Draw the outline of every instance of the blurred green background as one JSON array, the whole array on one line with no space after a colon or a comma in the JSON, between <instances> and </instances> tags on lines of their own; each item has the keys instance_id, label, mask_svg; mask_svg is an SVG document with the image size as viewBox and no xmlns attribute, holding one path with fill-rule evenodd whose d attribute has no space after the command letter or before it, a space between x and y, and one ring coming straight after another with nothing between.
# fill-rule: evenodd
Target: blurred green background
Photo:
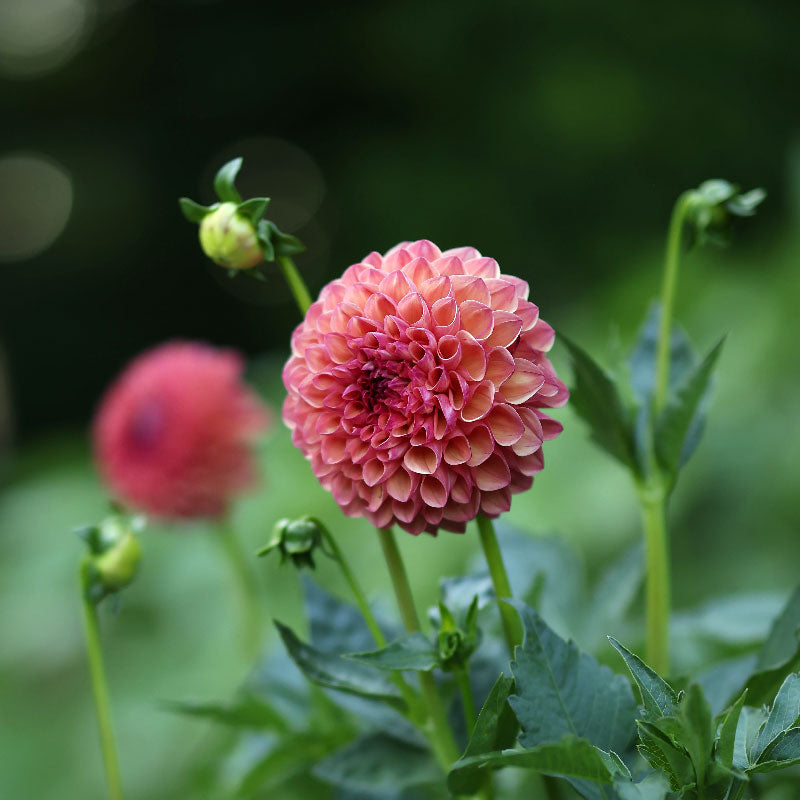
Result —
<instances>
[{"instance_id":1,"label":"blurred green background","mask_svg":"<svg viewBox=\"0 0 800 800\"><path fill-rule=\"evenodd\" d=\"M728 250L699 250L683 262L677 315L702 350L729 331L705 439L683 476L672 506L675 603L681 609L736 590L783 594L796 582L800 556L797 439L800 260L800 111L796 97L800 5L772 0L646 3L442 2L273 3L110 0L2 0L0 15L0 503L0 797L100 798L102 781L82 640L75 571L82 547L69 530L104 513L105 497L92 468L86 432L99 393L132 355L175 335L240 347L252 357L252 377L277 410L283 397L278 374L297 315L284 285L231 281L202 255L175 202L179 194L210 202L214 169L234 154L245 156L241 193L272 195L271 217L309 245L298 263L314 291L369 251L423 235L444 247L471 243L529 282L544 317L602 359L631 340L659 283L664 231L677 193L712 176L768 188L769 199ZM162 700L228 696L247 671L237 640L235 594L212 530L194 527L146 533L143 576L125 595L118 613L102 610L118 735L130 797L175 798L212 737L207 724L166 713ZM566 433L546 448L548 468L508 516L534 536L556 531L579 549L591 574L637 539L638 513L625 473L593 448L568 408L558 414ZM387 589L378 546L365 525L344 521L278 423L262 446L264 485L237 508L236 520L252 548L266 540L276 517L316 511L335 529L373 597ZM474 535L401 540L422 606L435 598L437 576L460 570L474 552ZM301 626L296 575L261 563L267 614ZM338 592L344 589L330 565L321 564L318 578ZM568 375L562 351L555 362Z\"/></svg>"}]
</instances>

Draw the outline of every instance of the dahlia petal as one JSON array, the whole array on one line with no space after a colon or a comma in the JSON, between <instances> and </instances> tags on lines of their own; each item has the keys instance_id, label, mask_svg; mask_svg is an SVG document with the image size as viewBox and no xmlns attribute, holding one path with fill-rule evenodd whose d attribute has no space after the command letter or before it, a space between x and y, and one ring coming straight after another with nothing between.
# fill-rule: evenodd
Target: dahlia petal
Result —
<instances>
[{"instance_id":1,"label":"dahlia petal","mask_svg":"<svg viewBox=\"0 0 800 800\"><path fill-rule=\"evenodd\" d=\"M449 439L446 444L443 451L443 458L446 463L450 465L457 465L465 463L470 459L472 454L468 438L463 434L456 434Z\"/></svg>"},{"instance_id":2,"label":"dahlia petal","mask_svg":"<svg viewBox=\"0 0 800 800\"><path fill-rule=\"evenodd\" d=\"M363 465L363 480L369 486L374 486L387 480L395 472L397 468L396 464L387 464L376 458L372 458Z\"/></svg>"},{"instance_id":3,"label":"dahlia petal","mask_svg":"<svg viewBox=\"0 0 800 800\"><path fill-rule=\"evenodd\" d=\"M533 475L541 471L544 467L544 461L542 448L527 456L518 457L516 466L521 473L527 476Z\"/></svg>"},{"instance_id":4,"label":"dahlia petal","mask_svg":"<svg viewBox=\"0 0 800 800\"><path fill-rule=\"evenodd\" d=\"M458 366L461 359L461 345L459 340L456 336L446 335L440 338L437 345L437 355L441 364L449 369L453 369Z\"/></svg>"},{"instance_id":5,"label":"dahlia petal","mask_svg":"<svg viewBox=\"0 0 800 800\"><path fill-rule=\"evenodd\" d=\"M485 278L499 278L501 275L498 263L495 259L486 257L479 257L464 262L465 271L470 274Z\"/></svg>"},{"instance_id":6,"label":"dahlia petal","mask_svg":"<svg viewBox=\"0 0 800 800\"><path fill-rule=\"evenodd\" d=\"M501 278L494 279L486 279L485 282L490 292L490 305L495 310L501 310L513 313L516 311L519 302L514 285L510 282Z\"/></svg>"},{"instance_id":7,"label":"dahlia petal","mask_svg":"<svg viewBox=\"0 0 800 800\"><path fill-rule=\"evenodd\" d=\"M505 382L502 387L503 396L511 403L521 404L530 398L545 385L545 377L537 366L531 362L517 357L514 372Z\"/></svg>"},{"instance_id":8,"label":"dahlia petal","mask_svg":"<svg viewBox=\"0 0 800 800\"><path fill-rule=\"evenodd\" d=\"M427 505L423 505L421 508L422 515L427 523L426 530L433 534L443 517L443 508Z\"/></svg>"},{"instance_id":9,"label":"dahlia petal","mask_svg":"<svg viewBox=\"0 0 800 800\"><path fill-rule=\"evenodd\" d=\"M485 344L489 346L510 347L516 340L522 330L523 324L521 319L516 314L504 311L494 311L494 327L492 333L486 340Z\"/></svg>"},{"instance_id":10,"label":"dahlia petal","mask_svg":"<svg viewBox=\"0 0 800 800\"><path fill-rule=\"evenodd\" d=\"M376 251L371 251L361 262L375 268L380 268L383 260L382 256Z\"/></svg>"},{"instance_id":11,"label":"dahlia petal","mask_svg":"<svg viewBox=\"0 0 800 800\"><path fill-rule=\"evenodd\" d=\"M404 243L397 246L388 252L382 263L381 268L386 274L401 269L414 257L403 247L409 243Z\"/></svg>"},{"instance_id":12,"label":"dahlia petal","mask_svg":"<svg viewBox=\"0 0 800 800\"><path fill-rule=\"evenodd\" d=\"M444 334L452 333L457 329L459 309L457 302L453 297L448 296L435 301L431 308L431 312L434 325L437 332Z\"/></svg>"},{"instance_id":13,"label":"dahlia petal","mask_svg":"<svg viewBox=\"0 0 800 800\"><path fill-rule=\"evenodd\" d=\"M350 303L362 310L366 302L373 293L374 290L369 285L361 283L355 283L347 288L343 298L344 302Z\"/></svg>"},{"instance_id":14,"label":"dahlia petal","mask_svg":"<svg viewBox=\"0 0 800 800\"><path fill-rule=\"evenodd\" d=\"M490 491L500 489L508 485L511 476L509 468L505 459L494 451L485 462L472 468L472 474L476 485L482 491Z\"/></svg>"},{"instance_id":15,"label":"dahlia petal","mask_svg":"<svg viewBox=\"0 0 800 800\"><path fill-rule=\"evenodd\" d=\"M450 387L448 391L447 399L452 408L459 411L463 408L468 387L466 380L462 376L456 372L450 372Z\"/></svg>"},{"instance_id":16,"label":"dahlia petal","mask_svg":"<svg viewBox=\"0 0 800 800\"><path fill-rule=\"evenodd\" d=\"M386 483L387 493L393 498L401 502L407 501L415 484L413 477L404 467L399 467L388 479Z\"/></svg>"},{"instance_id":17,"label":"dahlia petal","mask_svg":"<svg viewBox=\"0 0 800 800\"><path fill-rule=\"evenodd\" d=\"M467 435L471 453L472 454L466 465L473 467L480 465L489 458L494 448L494 441L488 427L484 425L479 425L472 429Z\"/></svg>"},{"instance_id":18,"label":"dahlia petal","mask_svg":"<svg viewBox=\"0 0 800 800\"><path fill-rule=\"evenodd\" d=\"M498 390L513 373L515 368L514 357L504 348L496 347L491 350L489 354L485 375L485 379L491 381Z\"/></svg>"},{"instance_id":19,"label":"dahlia petal","mask_svg":"<svg viewBox=\"0 0 800 800\"><path fill-rule=\"evenodd\" d=\"M352 358L353 354L348 345L348 338L341 334L332 332L325 334L323 339L325 349L335 363L344 364Z\"/></svg>"},{"instance_id":20,"label":"dahlia petal","mask_svg":"<svg viewBox=\"0 0 800 800\"><path fill-rule=\"evenodd\" d=\"M503 275L502 278L507 281L513 284L517 295L520 300L527 300L529 295L529 285L526 281L515 276L507 275Z\"/></svg>"},{"instance_id":21,"label":"dahlia petal","mask_svg":"<svg viewBox=\"0 0 800 800\"><path fill-rule=\"evenodd\" d=\"M550 417L545 413L538 410L534 411L540 422L543 432L543 439L546 441L553 439L563 431L563 425Z\"/></svg>"},{"instance_id":22,"label":"dahlia petal","mask_svg":"<svg viewBox=\"0 0 800 800\"><path fill-rule=\"evenodd\" d=\"M399 315L411 326L427 326L430 322L430 312L421 295L416 292L411 292L400 300L397 306Z\"/></svg>"},{"instance_id":23,"label":"dahlia petal","mask_svg":"<svg viewBox=\"0 0 800 800\"><path fill-rule=\"evenodd\" d=\"M327 351L323 345L312 345L306 349L306 361L309 367L315 372L320 372L330 365L330 360Z\"/></svg>"},{"instance_id":24,"label":"dahlia petal","mask_svg":"<svg viewBox=\"0 0 800 800\"><path fill-rule=\"evenodd\" d=\"M500 490L484 492L481 497L481 511L485 514L494 517L509 510L511 505L511 490L508 485Z\"/></svg>"},{"instance_id":25,"label":"dahlia petal","mask_svg":"<svg viewBox=\"0 0 800 800\"><path fill-rule=\"evenodd\" d=\"M439 477L432 475L427 475L422 480L420 486L420 491L423 502L429 506L440 508L444 507L447 502L448 496L448 491L446 486Z\"/></svg>"},{"instance_id":26,"label":"dahlia petal","mask_svg":"<svg viewBox=\"0 0 800 800\"><path fill-rule=\"evenodd\" d=\"M459 257L463 262L482 257L480 253L476 248L469 246L465 247L452 248L442 252L442 257Z\"/></svg>"},{"instance_id":27,"label":"dahlia petal","mask_svg":"<svg viewBox=\"0 0 800 800\"><path fill-rule=\"evenodd\" d=\"M373 321L380 320L387 316L397 314L397 307L394 301L384 293L378 292L372 294L366 302L364 306L364 316ZM378 329L377 324L373 330Z\"/></svg>"},{"instance_id":28,"label":"dahlia petal","mask_svg":"<svg viewBox=\"0 0 800 800\"><path fill-rule=\"evenodd\" d=\"M340 416L333 412L326 411L321 413L316 416L314 429L317 434L326 435L332 434L338 430L340 426Z\"/></svg>"},{"instance_id":29,"label":"dahlia petal","mask_svg":"<svg viewBox=\"0 0 800 800\"><path fill-rule=\"evenodd\" d=\"M410 524L419 513L421 506L421 498L413 498L406 501L392 500L392 506L393 514L401 521Z\"/></svg>"},{"instance_id":30,"label":"dahlia petal","mask_svg":"<svg viewBox=\"0 0 800 800\"><path fill-rule=\"evenodd\" d=\"M427 280L423 281L421 285L418 284L420 293L430 307L438 300L451 295L451 284L450 280L447 276L441 275L442 276L433 277Z\"/></svg>"},{"instance_id":31,"label":"dahlia petal","mask_svg":"<svg viewBox=\"0 0 800 800\"><path fill-rule=\"evenodd\" d=\"M372 515L371 521L374 526L380 529L384 529L391 526L393 518L393 507L391 501L385 501Z\"/></svg>"},{"instance_id":32,"label":"dahlia petal","mask_svg":"<svg viewBox=\"0 0 800 800\"><path fill-rule=\"evenodd\" d=\"M463 274L465 272L462 260L456 256L450 256L441 258L433 262L431 266L442 276L451 276Z\"/></svg>"},{"instance_id":33,"label":"dahlia petal","mask_svg":"<svg viewBox=\"0 0 800 800\"><path fill-rule=\"evenodd\" d=\"M529 455L539 449L543 443L544 437L542 424L532 409L520 406L517 406L516 410L524 424L525 430L522 436L517 442L513 444L513 450L516 455L521 456Z\"/></svg>"},{"instance_id":34,"label":"dahlia petal","mask_svg":"<svg viewBox=\"0 0 800 800\"><path fill-rule=\"evenodd\" d=\"M452 288L454 297L458 303L462 303L467 300L474 300L488 306L491 302L491 296L488 288L486 284L480 277L465 274L463 275L455 275L451 277Z\"/></svg>"},{"instance_id":35,"label":"dahlia petal","mask_svg":"<svg viewBox=\"0 0 800 800\"><path fill-rule=\"evenodd\" d=\"M502 403L495 406L486 418L486 423L489 427L495 442L504 446L510 446L518 443L525 433L525 426L522 419L515 409L510 404Z\"/></svg>"},{"instance_id":36,"label":"dahlia petal","mask_svg":"<svg viewBox=\"0 0 800 800\"><path fill-rule=\"evenodd\" d=\"M472 422L481 419L487 415L491 409L493 403L495 391L494 385L489 381L484 380L476 386L467 402L461 410L460 417L464 422Z\"/></svg>"},{"instance_id":37,"label":"dahlia petal","mask_svg":"<svg viewBox=\"0 0 800 800\"><path fill-rule=\"evenodd\" d=\"M542 320L540 318L530 330L525 332L525 341L527 345L535 349L546 352L551 349L555 338L555 333L552 327Z\"/></svg>"},{"instance_id":38,"label":"dahlia petal","mask_svg":"<svg viewBox=\"0 0 800 800\"><path fill-rule=\"evenodd\" d=\"M486 352L483 347L472 335L463 330L458 332L458 337L461 344L462 354L462 358L460 364L462 370L466 373L467 377L474 381L479 381L483 379L485 375L487 367L487 359Z\"/></svg>"},{"instance_id":39,"label":"dahlia petal","mask_svg":"<svg viewBox=\"0 0 800 800\"><path fill-rule=\"evenodd\" d=\"M536 325L539 320L539 310L536 305L525 300L520 300L515 313L523 322L522 331L529 331Z\"/></svg>"},{"instance_id":40,"label":"dahlia petal","mask_svg":"<svg viewBox=\"0 0 800 800\"><path fill-rule=\"evenodd\" d=\"M396 302L398 302L409 293L415 291L416 287L400 269L388 273L379 286L380 291Z\"/></svg>"},{"instance_id":41,"label":"dahlia petal","mask_svg":"<svg viewBox=\"0 0 800 800\"><path fill-rule=\"evenodd\" d=\"M431 446L424 445L410 447L406 452L404 458L404 465L411 471L420 474L432 474L438 466L439 460L439 455Z\"/></svg>"},{"instance_id":42,"label":"dahlia petal","mask_svg":"<svg viewBox=\"0 0 800 800\"><path fill-rule=\"evenodd\" d=\"M494 314L489 306L473 300L467 300L461 304L459 309L462 328L473 336L476 340L480 341L484 340L490 336L492 332L494 323Z\"/></svg>"},{"instance_id":43,"label":"dahlia petal","mask_svg":"<svg viewBox=\"0 0 800 800\"><path fill-rule=\"evenodd\" d=\"M441 250L432 242L426 239L422 239L410 244L407 249L412 255L418 257L431 261L435 260L441 257Z\"/></svg>"},{"instance_id":44,"label":"dahlia petal","mask_svg":"<svg viewBox=\"0 0 800 800\"><path fill-rule=\"evenodd\" d=\"M436 276L437 273L433 270L428 260L424 257L415 257L407 264L401 270L417 288L425 281Z\"/></svg>"}]
</instances>

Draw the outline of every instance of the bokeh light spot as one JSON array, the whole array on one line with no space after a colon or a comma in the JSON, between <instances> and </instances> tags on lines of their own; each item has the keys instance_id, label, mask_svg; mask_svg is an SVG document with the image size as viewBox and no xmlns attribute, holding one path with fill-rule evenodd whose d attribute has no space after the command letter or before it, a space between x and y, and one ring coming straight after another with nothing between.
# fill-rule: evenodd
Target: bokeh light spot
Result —
<instances>
[{"instance_id":1,"label":"bokeh light spot","mask_svg":"<svg viewBox=\"0 0 800 800\"><path fill-rule=\"evenodd\" d=\"M72 205L72 187L70 179L64 169L44 156L35 154L13 153L0 157L0 261L9 262L25 260L45 251L57 238L63 230L68 220Z\"/></svg>"}]
</instances>

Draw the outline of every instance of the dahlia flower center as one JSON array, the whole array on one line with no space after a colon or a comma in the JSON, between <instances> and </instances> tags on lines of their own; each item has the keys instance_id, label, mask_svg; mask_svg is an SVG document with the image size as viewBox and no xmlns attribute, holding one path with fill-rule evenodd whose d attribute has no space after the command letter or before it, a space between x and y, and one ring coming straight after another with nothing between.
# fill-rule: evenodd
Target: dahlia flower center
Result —
<instances>
[{"instance_id":1,"label":"dahlia flower center","mask_svg":"<svg viewBox=\"0 0 800 800\"><path fill-rule=\"evenodd\" d=\"M400 361L377 363L373 361L367 361L362 367L355 384L359 388L364 410L370 415L379 414L389 410L399 410L403 405L403 397L410 383L409 368Z\"/></svg>"}]
</instances>

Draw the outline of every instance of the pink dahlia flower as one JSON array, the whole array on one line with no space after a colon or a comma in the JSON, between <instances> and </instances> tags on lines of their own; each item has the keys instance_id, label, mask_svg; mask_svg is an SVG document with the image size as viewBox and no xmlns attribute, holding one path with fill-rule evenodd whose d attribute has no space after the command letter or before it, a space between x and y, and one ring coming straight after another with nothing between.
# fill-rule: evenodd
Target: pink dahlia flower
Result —
<instances>
[{"instance_id":1,"label":"pink dahlia flower","mask_svg":"<svg viewBox=\"0 0 800 800\"><path fill-rule=\"evenodd\" d=\"M364 516L380 529L396 524L413 534L436 533L439 527L460 533L480 513L493 518L510 508L512 494L530 488L534 474L543 469L542 442L559 434L562 426L540 409L564 405L569 395L545 354L553 344L554 330L539 318L538 308L528 300L527 282L501 272L497 262L468 246L442 252L428 240L399 244L383 256L374 251L325 287L292 337L292 354L282 373L288 393L282 413L293 434L293 440L310 461L315 474L349 516Z\"/></svg>"},{"instance_id":2,"label":"pink dahlia flower","mask_svg":"<svg viewBox=\"0 0 800 800\"><path fill-rule=\"evenodd\" d=\"M256 472L251 451L252 438L267 424L266 409L242 381L243 359L235 351L218 349L199 343L177 341L164 344L137 356L111 386L102 401L93 426L94 449L100 471L115 495L124 503L162 518L220 517L225 512L232 495L252 483Z\"/></svg>"}]
</instances>

